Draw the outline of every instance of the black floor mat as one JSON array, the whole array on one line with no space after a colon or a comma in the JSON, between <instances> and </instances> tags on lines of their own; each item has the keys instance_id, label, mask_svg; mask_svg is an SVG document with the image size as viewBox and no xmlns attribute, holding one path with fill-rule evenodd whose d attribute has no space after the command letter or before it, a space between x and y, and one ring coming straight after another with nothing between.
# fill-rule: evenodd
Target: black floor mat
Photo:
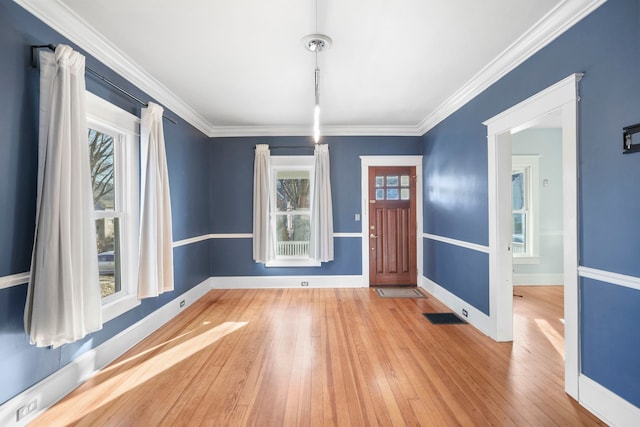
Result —
<instances>
[{"instance_id":1,"label":"black floor mat","mask_svg":"<svg viewBox=\"0 0 640 427\"><path fill-rule=\"evenodd\" d=\"M422 313L432 324L466 324L467 322L459 317L453 313Z\"/></svg>"}]
</instances>

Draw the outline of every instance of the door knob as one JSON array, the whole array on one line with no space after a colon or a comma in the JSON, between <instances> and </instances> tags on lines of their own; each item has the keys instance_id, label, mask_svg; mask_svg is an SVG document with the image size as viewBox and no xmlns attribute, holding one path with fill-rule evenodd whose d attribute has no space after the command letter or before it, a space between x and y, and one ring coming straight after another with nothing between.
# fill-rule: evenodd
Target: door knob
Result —
<instances>
[{"instance_id":1,"label":"door knob","mask_svg":"<svg viewBox=\"0 0 640 427\"><path fill-rule=\"evenodd\" d=\"M378 236L372 233L370 234L370 238L377 238Z\"/></svg>"}]
</instances>

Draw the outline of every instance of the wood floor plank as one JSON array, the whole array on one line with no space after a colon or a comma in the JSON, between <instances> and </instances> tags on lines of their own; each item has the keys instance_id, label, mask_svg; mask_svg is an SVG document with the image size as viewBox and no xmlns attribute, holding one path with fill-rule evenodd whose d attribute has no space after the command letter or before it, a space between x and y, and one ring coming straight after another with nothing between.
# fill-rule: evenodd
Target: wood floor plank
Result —
<instances>
[{"instance_id":1,"label":"wood floor plank","mask_svg":"<svg viewBox=\"0 0 640 427\"><path fill-rule=\"evenodd\" d=\"M32 426L212 426L331 426L374 425L473 426L480 425L521 426L605 425L563 392L563 291L561 287L516 287L514 301L514 343L496 343L469 325L431 325L421 313L450 311L433 297L420 299L380 298L370 289L213 290L34 421Z\"/></svg>"}]
</instances>

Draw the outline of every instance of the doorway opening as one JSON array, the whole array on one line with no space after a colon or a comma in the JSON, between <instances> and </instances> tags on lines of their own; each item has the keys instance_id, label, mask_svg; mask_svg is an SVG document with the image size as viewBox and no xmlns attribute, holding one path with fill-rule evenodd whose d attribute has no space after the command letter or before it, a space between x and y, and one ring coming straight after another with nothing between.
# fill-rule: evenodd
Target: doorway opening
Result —
<instances>
[{"instance_id":1,"label":"doorway opening","mask_svg":"<svg viewBox=\"0 0 640 427\"><path fill-rule=\"evenodd\" d=\"M512 193L512 133L531 127L533 123L551 114L558 114L562 130L562 220L564 303L564 327L565 391L574 398L578 398L579 355L578 338L579 325L578 308L577 171L577 117L578 83L583 74L574 74L486 121L488 142L489 239L490 319L490 335L498 341L513 341L513 259L514 241Z\"/></svg>"},{"instance_id":2,"label":"doorway opening","mask_svg":"<svg viewBox=\"0 0 640 427\"><path fill-rule=\"evenodd\" d=\"M376 238L370 238L371 233L377 237L376 230L370 230L372 223L371 213L376 211L370 208L376 204L375 181L372 196L370 196L370 168L385 167L397 167L401 168L408 167L416 171L411 178L415 186L409 191L415 194L412 204L414 204L415 220L410 220L415 223L415 240L411 256L408 260L415 265L415 273L411 273L417 280L418 285L422 272L423 261L422 228L422 155L414 156L361 156L361 192L362 196L361 215L362 231L361 235L362 245L362 266L363 286L369 286L378 284L371 281L371 273L372 263L370 262L371 242L376 242ZM389 189L392 193L397 187L399 198L402 199L402 189L409 186L402 187L402 174L388 174L392 178L398 175L398 186L386 186L386 182L378 189L384 189L385 193ZM386 179L388 175L382 175Z\"/></svg>"}]
</instances>

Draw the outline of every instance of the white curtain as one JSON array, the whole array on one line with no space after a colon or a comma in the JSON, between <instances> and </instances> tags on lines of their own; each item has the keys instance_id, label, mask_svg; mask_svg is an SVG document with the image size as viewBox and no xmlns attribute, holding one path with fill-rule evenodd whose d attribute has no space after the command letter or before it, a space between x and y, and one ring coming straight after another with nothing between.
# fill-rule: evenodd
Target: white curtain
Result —
<instances>
[{"instance_id":1,"label":"white curtain","mask_svg":"<svg viewBox=\"0 0 640 427\"><path fill-rule=\"evenodd\" d=\"M138 298L141 299L155 296L174 289L172 234L172 220L169 185L162 120L163 108L156 104L150 102L147 108L142 108L141 121L141 198L140 243Z\"/></svg>"},{"instance_id":2,"label":"white curtain","mask_svg":"<svg viewBox=\"0 0 640 427\"><path fill-rule=\"evenodd\" d=\"M35 234L29 283L23 323L31 343L37 346L57 346L75 341L102 327L101 304L95 229L88 146L85 101L85 57L64 45L59 45L54 52L40 52L40 107L38 175Z\"/></svg>"},{"instance_id":3,"label":"white curtain","mask_svg":"<svg viewBox=\"0 0 640 427\"><path fill-rule=\"evenodd\" d=\"M268 144L258 144L255 148L254 173L253 198L253 259L257 262L266 262L273 258L273 251L269 242L270 238L270 225L269 216L270 194L270 153Z\"/></svg>"},{"instance_id":4,"label":"white curtain","mask_svg":"<svg viewBox=\"0 0 640 427\"><path fill-rule=\"evenodd\" d=\"M323 262L334 260L333 227L331 188L330 177L330 165L328 145L323 143L322 145L316 145L314 153L315 167L315 172L312 211L312 229L310 245L310 257L315 260Z\"/></svg>"}]
</instances>

